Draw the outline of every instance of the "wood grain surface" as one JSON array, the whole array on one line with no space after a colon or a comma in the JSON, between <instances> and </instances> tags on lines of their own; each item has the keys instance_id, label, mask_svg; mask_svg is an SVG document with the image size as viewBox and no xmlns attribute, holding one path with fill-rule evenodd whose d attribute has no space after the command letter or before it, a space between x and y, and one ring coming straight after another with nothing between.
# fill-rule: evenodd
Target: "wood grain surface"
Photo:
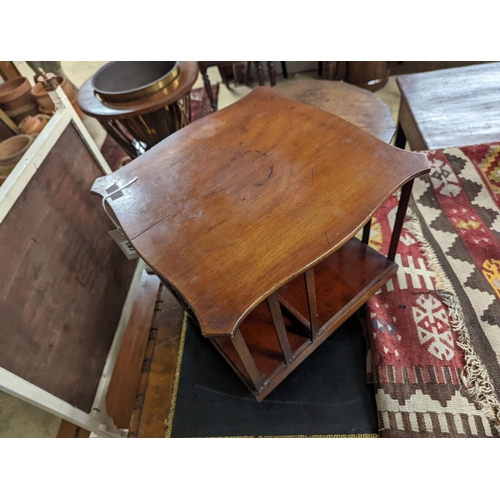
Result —
<instances>
[{"instance_id":1,"label":"wood grain surface","mask_svg":"<svg viewBox=\"0 0 500 500\"><path fill-rule=\"evenodd\" d=\"M381 140L389 144L396 130L390 107L377 97L368 91L346 83L321 80L311 80L307 79L288 82L276 86L273 90L284 97L313 106L336 115L346 120Z\"/></svg>"},{"instance_id":2,"label":"wood grain surface","mask_svg":"<svg viewBox=\"0 0 500 500\"><path fill-rule=\"evenodd\" d=\"M259 303L285 283L321 261L340 247L366 223L387 197L409 180L427 171L428 165L425 155L403 151L388 145L344 120L322 110L283 98L266 86L255 89L243 99L180 130L117 172L97 180L91 190L103 197L116 182L121 186L138 177L120 196L109 200L110 206L134 246L145 261L183 296L194 310L204 336L231 336L245 316Z\"/></svg>"},{"instance_id":3,"label":"wood grain surface","mask_svg":"<svg viewBox=\"0 0 500 500\"><path fill-rule=\"evenodd\" d=\"M107 233L113 226L103 211L99 200L89 194L92 182L103 173L73 126L69 125L41 165L0 226L0 366L84 411L90 411L101 374L120 316L135 266L135 261L129 261Z\"/></svg>"},{"instance_id":4,"label":"wood grain surface","mask_svg":"<svg viewBox=\"0 0 500 500\"><path fill-rule=\"evenodd\" d=\"M139 288L136 295L131 313L122 341L110 382L106 398L106 410L118 428L123 429L128 428L133 408L146 348L157 295L160 282L158 277L143 271Z\"/></svg>"},{"instance_id":5,"label":"wood grain surface","mask_svg":"<svg viewBox=\"0 0 500 500\"><path fill-rule=\"evenodd\" d=\"M151 354L151 358L146 359L143 368L145 376L140 378L146 381L139 389L131 418L128 438L165 438L166 420L171 405L174 388L174 384L184 311L176 299L165 289L160 303L157 308L161 308L154 348Z\"/></svg>"},{"instance_id":6,"label":"wood grain surface","mask_svg":"<svg viewBox=\"0 0 500 500\"><path fill-rule=\"evenodd\" d=\"M500 63L489 63L402 76L396 78L401 94L401 106L399 122L412 149L440 149L450 147L496 142L500 140Z\"/></svg>"}]
</instances>

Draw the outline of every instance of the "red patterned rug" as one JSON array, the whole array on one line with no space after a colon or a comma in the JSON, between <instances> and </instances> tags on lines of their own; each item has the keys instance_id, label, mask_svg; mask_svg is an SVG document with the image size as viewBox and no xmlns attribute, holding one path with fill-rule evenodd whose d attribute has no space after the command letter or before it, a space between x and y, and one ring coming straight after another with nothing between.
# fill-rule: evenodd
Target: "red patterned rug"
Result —
<instances>
[{"instance_id":1,"label":"red patterned rug","mask_svg":"<svg viewBox=\"0 0 500 500\"><path fill-rule=\"evenodd\" d=\"M112 137L108 134L101 148L101 152L112 170L116 170L130 161L130 157L126 153ZM190 94L191 98L191 121L195 121L210 113L211 113L211 105L204 88L197 88L191 90ZM219 90L219 84L212 85L212 91L214 98L217 102Z\"/></svg>"},{"instance_id":2,"label":"red patterned rug","mask_svg":"<svg viewBox=\"0 0 500 500\"><path fill-rule=\"evenodd\" d=\"M403 230L396 260L400 267L396 277L390 280L367 304L371 350L371 376L375 387L381 437L500 437L500 143L426 152L431 166L430 174L415 181L409 214ZM377 213L373 224L370 244L386 254L398 199L394 196Z\"/></svg>"}]
</instances>

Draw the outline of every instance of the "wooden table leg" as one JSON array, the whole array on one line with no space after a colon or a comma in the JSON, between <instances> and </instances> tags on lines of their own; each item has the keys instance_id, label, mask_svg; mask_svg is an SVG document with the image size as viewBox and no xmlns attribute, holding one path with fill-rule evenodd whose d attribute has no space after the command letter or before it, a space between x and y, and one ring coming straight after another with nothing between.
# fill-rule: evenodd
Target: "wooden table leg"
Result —
<instances>
[{"instance_id":1,"label":"wooden table leg","mask_svg":"<svg viewBox=\"0 0 500 500\"><path fill-rule=\"evenodd\" d=\"M207 69L205 65L199 63L199 68L202 75L205 90L209 99L211 106L211 107L213 111L217 111L217 103L216 103L214 98L210 81L207 73Z\"/></svg>"},{"instance_id":2,"label":"wooden table leg","mask_svg":"<svg viewBox=\"0 0 500 500\"><path fill-rule=\"evenodd\" d=\"M228 71L228 70L226 66L218 66L218 68L222 78L224 84L228 90L231 90L229 82Z\"/></svg>"},{"instance_id":3,"label":"wooden table leg","mask_svg":"<svg viewBox=\"0 0 500 500\"><path fill-rule=\"evenodd\" d=\"M407 142L405 134L402 128L401 124L398 124L397 133L395 142L395 146L401 149L405 149L406 143Z\"/></svg>"},{"instance_id":4,"label":"wooden table leg","mask_svg":"<svg viewBox=\"0 0 500 500\"><path fill-rule=\"evenodd\" d=\"M257 75L260 87L265 85L264 73L263 68L263 63L261 62L256 61L255 63L257 72Z\"/></svg>"},{"instance_id":5,"label":"wooden table leg","mask_svg":"<svg viewBox=\"0 0 500 500\"><path fill-rule=\"evenodd\" d=\"M251 73L252 63L251 61L247 61L246 64L245 76L244 80L244 84L248 86L250 84L251 78Z\"/></svg>"},{"instance_id":6,"label":"wooden table leg","mask_svg":"<svg viewBox=\"0 0 500 500\"><path fill-rule=\"evenodd\" d=\"M370 233L371 229L371 225L372 219L370 219L365 225L363 229L362 238L362 242L366 244L369 244Z\"/></svg>"},{"instance_id":7,"label":"wooden table leg","mask_svg":"<svg viewBox=\"0 0 500 500\"><path fill-rule=\"evenodd\" d=\"M286 62L282 61L281 64L282 71L283 77L283 78L287 79L288 77Z\"/></svg>"},{"instance_id":8,"label":"wooden table leg","mask_svg":"<svg viewBox=\"0 0 500 500\"><path fill-rule=\"evenodd\" d=\"M412 180L405 184L402 188L397 212L396 217L391 237L391 241L387 258L392 261L394 261L395 256L400 239L401 231L403 226L406 213L414 181Z\"/></svg>"},{"instance_id":9,"label":"wooden table leg","mask_svg":"<svg viewBox=\"0 0 500 500\"><path fill-rule=\"evenodd\" d=\"M334 62L329 61L328 64L328 80L335 80L336 67L336 63Z\"/></svg>"},{"instance_id":10,"label":"wooden table leg","mask_svg":"<svg viewBox=\"0 0 500 500\"><path fill-rule=\"evenodd\" d=\"M274 62L267 62L267 66L270 80L271 87L276 85L276 75Z\"/></svg>"}]
</instances>

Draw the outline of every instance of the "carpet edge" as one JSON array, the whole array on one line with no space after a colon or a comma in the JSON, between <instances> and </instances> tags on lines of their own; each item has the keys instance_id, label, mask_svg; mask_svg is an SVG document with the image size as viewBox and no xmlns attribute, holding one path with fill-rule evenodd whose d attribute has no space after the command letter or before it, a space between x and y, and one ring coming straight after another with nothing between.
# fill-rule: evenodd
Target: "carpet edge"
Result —
<instances>
[{"instance_id":1,"label":"carpet edge","mask_svg":"<svg viewBox=\"0 0 500 500\"><path fill-rule=\"evenodd\" d=\"M461 374L461 378L469 395L473 397L486 417L495 425L496 429L500 431L500 402L496 396L488 371L474 350L468 329L465 323L462 307L449 279L442 267L431 245L424 236L420 220L412 208L408 206L407 217L407 227L416 238L421 246L422 250L431 270L435 275L438 293L448 309L450 317L450 326L457 335L459 340L457 345L464 350L465 366Z\"/></svg>"}]
</instances>

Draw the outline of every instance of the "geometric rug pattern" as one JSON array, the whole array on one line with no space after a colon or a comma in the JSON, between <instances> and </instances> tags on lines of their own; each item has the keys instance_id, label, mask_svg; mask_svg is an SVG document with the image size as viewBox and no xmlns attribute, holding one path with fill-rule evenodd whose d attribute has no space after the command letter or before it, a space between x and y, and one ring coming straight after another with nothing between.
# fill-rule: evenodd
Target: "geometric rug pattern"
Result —
<instances>
[{"instance_id":1,"label":"geometric rug pattern","mask_svg":"<svg viewBox=\"0 0 500 500\"><path fill-rule=\"evenodd\" d=\"M368 301L367 307L371 353L371 380L375 384L380 433L382 437L499 437L500 426L500 144L490 144L425 152L431 167L430 173L415 180L408 217L404 225L396 259L399 266L398 273ZM370 244L386 254L398 200L395 195L376 214L377 230L371 233Z\"/></svg>"}]
</instances>

